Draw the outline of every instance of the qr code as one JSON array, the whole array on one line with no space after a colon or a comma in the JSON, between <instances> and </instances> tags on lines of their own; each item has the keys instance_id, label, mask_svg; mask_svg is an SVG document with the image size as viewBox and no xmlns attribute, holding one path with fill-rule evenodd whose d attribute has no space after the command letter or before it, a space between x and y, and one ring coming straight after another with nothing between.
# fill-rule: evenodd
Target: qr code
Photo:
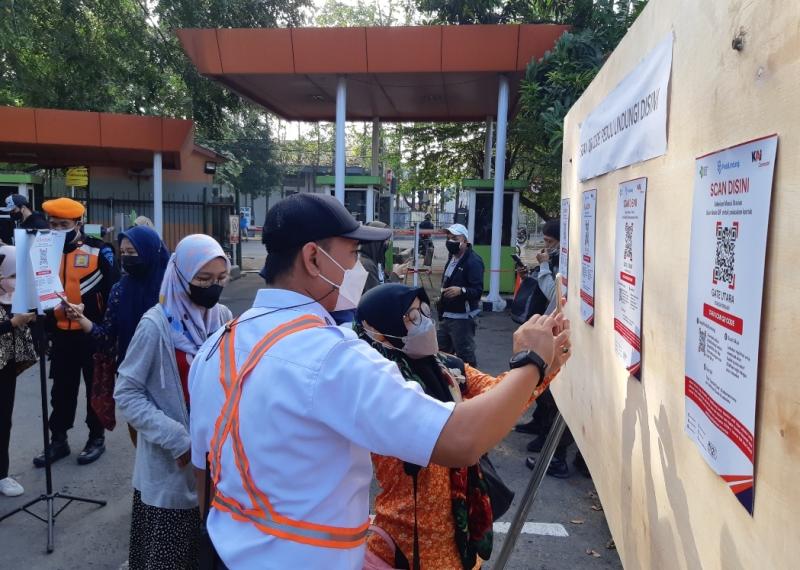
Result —
<instances>
[{"instance_id":1,"label":"qr code","mask_svg":"<svg viewBox=\"0 0 800 570\"><path fill-rule=\"evenodd\" d=\"M624 251L624 259L631 261L633 260L632 251L632 244L634 225L633 223L625 223L625 233L624 240L625 238Z\"/></svg>"},{"instance_id":2,"label":"qr code","mask_svg":"<svg viewBox=\"0 0 800 570\"><path fill-rule=\"evenodd\" d=\"M731 226L724 226L718 221L716 225L716 249L713 273L713 282L715 285L719 283L727 283L730 290L735 288L735 248L739 230L739 223L735 221Z\"/></svg>"},{"instance_id":3,"label":"qr code","mask_svg":"<svg viewBox=\"0 0 800 570\"><path fill-rule=\"evenodd\" d=\"M706 334L707 334L705 330L700 329L698 337L698 352L705 354L706 350Z\"/></svg>"}]
</instances>

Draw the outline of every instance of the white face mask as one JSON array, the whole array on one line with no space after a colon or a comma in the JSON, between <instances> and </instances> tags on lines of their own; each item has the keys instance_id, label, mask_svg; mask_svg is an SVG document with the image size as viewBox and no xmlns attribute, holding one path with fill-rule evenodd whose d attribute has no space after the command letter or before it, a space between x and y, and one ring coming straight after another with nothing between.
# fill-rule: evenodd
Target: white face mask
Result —
<instances>
[{"instance_id":1,"label":"white face mask","mask_svg":"<svg viewBox=\"0 0 800 570\"><path fill-rule=\"evenodd\" d=\"M439 352L438 341L435 327L432 319L423 315L421 321L418 325L412 325L408 333L405 337L399 337L392 335L381 333L386 337L397 338L403 341L403 346L400 350L412 358L416 359L434 355ZM375 340L369 332L368 335ZM389 347L395 349L395 346Z\"/></svg>"},{"instance_id":2,"label":"white face mask","mask_svg":"<svg viewBox=\"0 0 800 570\"><path fill-rule=\"evenodd\" d=\"M324 276L320 274L320 278L339 290L339 296L334 311L350 310L356 308L361 298L366 281L368 277L368 273L359 260L351 269L344 269L331 255L321 248L317 248L323 253L344 272L344 275L341 284L335 284Z\"/></svg>"}]
</instances>

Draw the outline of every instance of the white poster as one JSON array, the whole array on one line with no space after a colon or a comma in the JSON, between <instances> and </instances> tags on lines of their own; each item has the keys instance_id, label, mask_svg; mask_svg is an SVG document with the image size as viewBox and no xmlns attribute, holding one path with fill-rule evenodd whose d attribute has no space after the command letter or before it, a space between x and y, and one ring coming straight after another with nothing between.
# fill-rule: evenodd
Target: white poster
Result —
<instances>
[{"instance_id":1,"label":"white poster","mask_svg":"<svg viewBox=\"0 0 800 570\"><path fill-rule=\"evenodd\" d=\"M562 287L564 301L567 301L568 289L568 276L569 254L569 229L570 201L568 197L561 200L560 221L560 241L559 264L559 272L562 276L563 280Z\"/></svg>"},{"instance_id":2,"label":"white poster","mask_svg":"<svg viewBox=\"0 0 800 570\"><path fill-rule=\"evenodd\" d=\"M59 270L62 258L64 241L64 234L60 232L39 231L31 239L29 259L31 264L33 289L35 290L39 311L45 311L57 307L65 296L63 285L59 276Z\"/></svg>"},{"instance_id":3,"label":"white poster","mask_svg":"<svg viewBox=\"0 0 800 570\"><path fill-rule=\"evenodd\" d=\"M594 297L595 237L596 203L597 189L583 192L581 228L581 284L580 288L581 306L581 318L590 325L594 325Z\"/></svg>"},{"instance_id":4,"label":"white poster","mask_svg":"<svg viewBox=\"0 0 800 570\"><path fill-rule=\"evenodd\" d=\"M619 184L616 223L614 317L614 337L615 351L630 374L640 379L641 365L641 326L643 281L645 204L647 184L647 178L640 178Z\"/></svg>"},{"instance_id":5,"label":"white poster","mask_svg":"<svg viewBox=\"0 0 800 570\"><path fill-rule=\"evenodd\" d=\"M694 441L708 464L722 477L745 508L753 514L753 473L757 380L763 283L772 185L777 145L777 134L700 157L696 160L687 310L685 390L686 432Z\"/></svg>"},{"instance_id":6,"label":"white poster","mask_svg":"<svg viewBox=\"0 0 800 570\"><path fill-rule=\"evenodd\" d=\"M668 88L671 70L673 38L671 34L662 40L620 83L589 115L580 126L580 138L578 174L581 181L639 162L665 154L667 147Z\"/></svg>"},{"instance_id":7,"label":"white poster","mask_svg":"<svg viewBox=\"0 0 800 570\"><path fill-rule=\"evenodd\" d=\"M28 234L25 229L14 229L14 240L16 252L16 279L15 290L12 299L12 313L16 314L25 313L38 308L39 304L35 288L33 284L33 275L30 263L30 255L31 247L35 234Z\"/></svg>"}]
</instances>

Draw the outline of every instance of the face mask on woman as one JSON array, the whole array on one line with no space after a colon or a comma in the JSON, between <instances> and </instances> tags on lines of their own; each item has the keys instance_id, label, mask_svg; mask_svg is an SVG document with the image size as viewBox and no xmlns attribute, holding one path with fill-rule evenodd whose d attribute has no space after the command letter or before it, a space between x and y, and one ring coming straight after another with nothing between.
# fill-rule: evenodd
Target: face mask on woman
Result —
<instances>
[{"instance_id":1,"label":"face mask on woman","mask_svg":"<svg viewBox=\"0 0 800 570\"><path fill-rule=\"evenodd\" d=\"M400 337L381 333L386 337L397 338L403 341L403 346L399 349L413 359L421 358L437 354L439 350L435 325L430 317L422 316L419 324L412 324L406 336ZM372 334L368 335L374 340Z\"/></svg>"},{"instance_id":2,"label":"face mask on woman","mask_svg":"<svg viewBox=\"0 0 800 570\"><path fill-rule=\"evenodd\" d=\"M218 304L221 294L223 290L223 286L218 284L214 284L207 287L201 287L190 283L188 295L191 301L197 305L209 309Z\"/></svg>"},{"instance_id":3,"label":"face mask on woman","mask_svg":"<svg viewBox=\"0 0 800 570\"><path fill-rule=\"evenodd\" d=\"M145 277L149 272L149 267L142 261L138 255L121 255L121 263L125 272L132 277L137 278Z\"/></svg>"}]
</instances>

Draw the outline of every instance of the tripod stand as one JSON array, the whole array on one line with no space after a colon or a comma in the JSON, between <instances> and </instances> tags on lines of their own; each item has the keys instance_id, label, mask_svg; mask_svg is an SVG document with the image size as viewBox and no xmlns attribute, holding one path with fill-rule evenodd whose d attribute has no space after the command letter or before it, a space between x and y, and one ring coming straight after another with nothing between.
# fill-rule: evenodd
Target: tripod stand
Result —
<instances>
[{"instance_id":1,"label":"tripod stand","mask_svg":"<svg viewBox=\"0 0 800 570\"><path fill-rule=\"evenodd\" d=\"M50 443L48 421L46 374L47 337L45 331L45 315L38 314L36 323L35 334L38 347L40 376L40 388L42 419L42 425L45 455L46 492L18 508L0 517L0 522L21 512L25 512L47 524L47 554L52 553L54 549L54 525L56 517L68 506L75 501L88 503L97 505L101 507L107 505L106 501L78 497L57 492L53 492L53 483L50 456ZM42 516L28 509L30 507L41 502L46 504L46 515ZM55 511L55 499L60 499L68 501Z\"/></svg>"}]
</instances>

